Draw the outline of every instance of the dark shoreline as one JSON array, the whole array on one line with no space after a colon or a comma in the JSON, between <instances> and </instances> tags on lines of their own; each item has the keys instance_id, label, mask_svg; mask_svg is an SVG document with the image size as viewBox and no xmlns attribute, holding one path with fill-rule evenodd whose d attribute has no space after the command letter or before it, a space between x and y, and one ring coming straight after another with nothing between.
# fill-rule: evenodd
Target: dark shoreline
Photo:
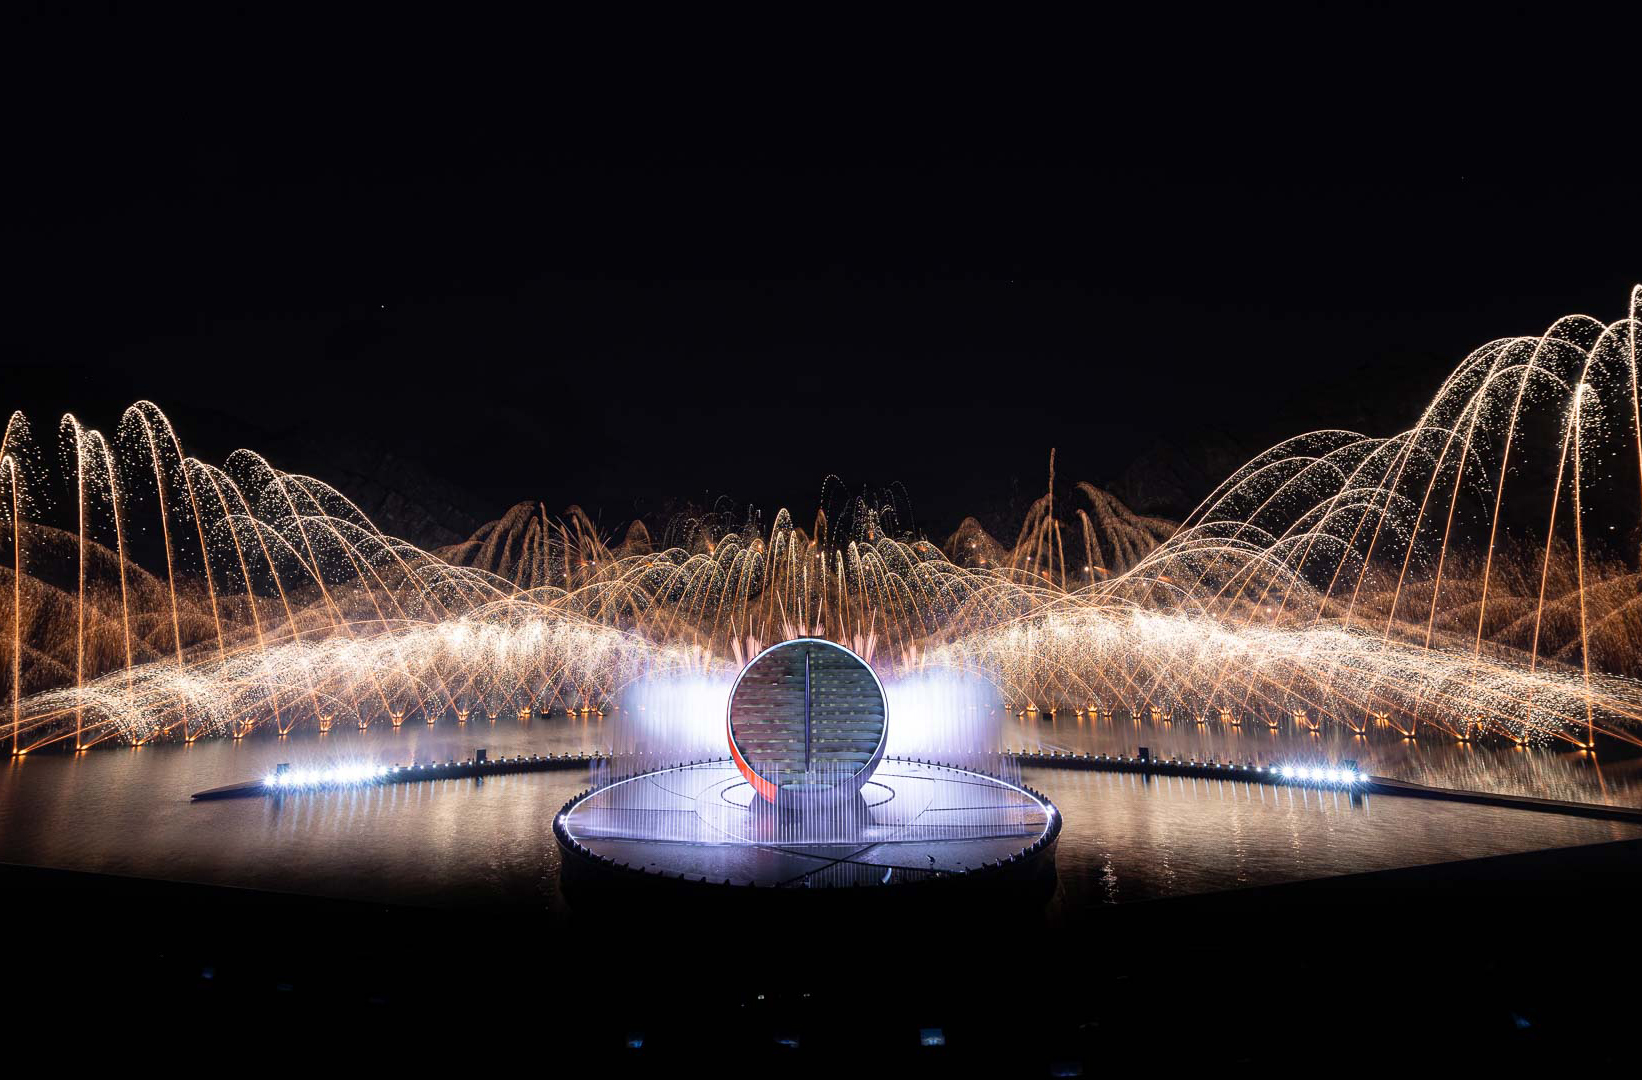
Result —
<instances>
[{"instance_id":1,"label":"dark shoreline","mask_svg":"<svg viewBox=\"0 0 1642 1080\"><path fill-rule=\"evenodd\" d=\"M758 914L672 895L652 905L561 915L542 907L434 909L0 864L0 896L15 927L6 950L6 1027L23 1022L32 1002L69 999L146 1001L193 1016L241 1012L412 1021L425 1009L460 1043L484 1032L550 1031L561 1052L611 1066L675 1064L727 1046L756 1062L809 1066L846 1060L860 1047L887 1064L951 1075L988 1061L1028 1065L1021 1074L1042 1076L1050 1061L1081 1060L1087 1072L1124 1063L1303 1064L1291 1054L1409 1054L1473 1066L1577 1049L1588 1062L1614 1044L1590 1035L1629 1022L1630 993L1608 994L1606 981L1634 971L1639 946L1620 924L1642 901L1642 840L1626 840L1073 911L1058 916L984 899L808 917L796 928L788 908ZM241 1036L208 1020L189 1035L204 1044ZM945 1048L919 1047L919 1029L942 1027ZM325 1039L324 1027L281 1028L291 1040ZM1453 1035L1431 1048L1422 1041L1441 1030ZM647 1045L630 1051L624 1042L638 1032Z\"/></svg>"}]
</instances>

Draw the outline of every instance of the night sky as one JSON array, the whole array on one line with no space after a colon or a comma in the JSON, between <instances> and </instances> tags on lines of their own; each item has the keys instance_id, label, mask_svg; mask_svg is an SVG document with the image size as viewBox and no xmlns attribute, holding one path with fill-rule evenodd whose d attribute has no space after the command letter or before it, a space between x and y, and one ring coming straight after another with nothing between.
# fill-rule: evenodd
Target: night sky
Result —
<instances>
[{"instance_id":1,"label":"night sky","mask_svg":"<svg viewBox=\"0 0 1642 1080\"><path fill-rule=\"evenodd\" d=\"M955 96L948 110L821 98L795 110L748 92L741 112L712 121L663 92L544 97L527 115L383 94L343 107L278 87L235 99L181 74L113 67L86 81L61 80L21 129L22 192L13 204L14 308L6 328L5 408L23 407L45 429L66 409L107 429L130 400L152 398L174 418L189 450L216 461L241 444L348 488L339 443L428 479L471 525L524 498L587 506L608 525L721 496L810 517L829 472L857 491L905 484L923 530L939 539L967 512L1001 521L1044 488L1051 446L1062 478L1111 484L1154 509L1179 514L1231 465L1290 433L1331 425L1387 434L1407 424L1462 355L1493 337L1536 332L1569 311L1618 319L1642 265L1629 168L1587 153L1582 167L1523 163L1508 133L1531 145L1537 120L1402 125L1382 114L1412 103L1363 99L1347 114L1290 106L1152 95L1138 105L1095 94L1106 112L1020 114ZM1194 479L1165 491L1145 479L1184 461Z\"/></svg>"}]
</instances>

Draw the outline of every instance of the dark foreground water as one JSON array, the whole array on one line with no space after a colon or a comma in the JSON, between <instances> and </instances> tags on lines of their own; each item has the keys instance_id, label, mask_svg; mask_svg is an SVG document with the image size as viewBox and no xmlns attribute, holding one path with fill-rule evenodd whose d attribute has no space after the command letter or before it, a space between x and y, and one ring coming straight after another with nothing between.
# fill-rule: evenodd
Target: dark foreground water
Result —
<instances>
[{"instance_id":1,"label":"dark foreground water","mask_svg":"<svg viewBox=\"0 0 1642 1080\"><path fill-rule=\"evenodd\" d=\"M563 911L550 818L589 778L579 771L370 788L347 792L191 804L190 793L262 775L278 762L445 760L486 746L492 755L589 749L605 746L609 721L560 718L392 728L129 748L101 748L78 756L46 752L0 764L0 862L371 900L437 905L528 905ZM1355 800L1344 794L1207 781L1029 768L1025 780L1054 799L1066 819L1059 850L1060 887L1050 914L1073 919L1093 906L1642 836L1642 827L1511 810L1378 796ZM1582 755L1371 738L1357 739L1113 721L1009 719L1001 742L1078 751L1131 752L1143 742L1159 753L1267 761L1355 758L1370 772L1443 785L1635 805L1639 792L1636 762L1598 767Z\"/></svg>"}]
</instances>

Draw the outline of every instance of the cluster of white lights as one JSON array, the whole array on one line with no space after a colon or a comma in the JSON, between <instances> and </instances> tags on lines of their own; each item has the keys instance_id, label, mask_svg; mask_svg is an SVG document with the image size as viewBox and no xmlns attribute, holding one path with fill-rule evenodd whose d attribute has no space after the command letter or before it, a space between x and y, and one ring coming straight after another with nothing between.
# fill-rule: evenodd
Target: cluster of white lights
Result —
<instances>
[{"instance_id":1,"label":"cluster of white lights","mask_svg":"<svg viewBox=\"0 0 1642 1080\"><path fill-rule=\"evenodd\" d=\"M285 790L324 786L368 783L379 779L389 771L387 767L378 765L349 764L319 769L294 769L268 774L264 779L265 785L271 788Z\"/></svg>"},{"instance_id":2,"label":"cluster of white lights","mask_svg":"<svg viewBox=\"0 0 1642 1080\"><path fill-rule=\"evenodd\" d=\"M1283 765L1275 769L1280 778L1291 781L1343 785L1368 782L1370 778L1367 773L1344 769L1328 767L1296 766Z\"/></svg>"},{"instance_id":3,"label":"cluster of white lights","mask_svg":"<svg viewBox=\"0 0 1642 1080\"><path fill-rule=\"evenodd\" d=\"M1253 773L1272 779L1296 783L1328 784L1345 786L1371 783L1370 774L1349 768L1285 765L1241 765L1231 762L1199 761L1165 757L1131 758L1126 755L1111 756L1104 753L1094 755L1085 753L1082 758L1101 761L1130 762L1142 765L1198 768ZM1020 754L1032 757L1062 757L1062 753L1024 750ZM1013 753L1012 749L1006 748L1004 753ZM1068 754L1064 756L1076 758L1077 754Z\"/></svg>"}]
</instances>

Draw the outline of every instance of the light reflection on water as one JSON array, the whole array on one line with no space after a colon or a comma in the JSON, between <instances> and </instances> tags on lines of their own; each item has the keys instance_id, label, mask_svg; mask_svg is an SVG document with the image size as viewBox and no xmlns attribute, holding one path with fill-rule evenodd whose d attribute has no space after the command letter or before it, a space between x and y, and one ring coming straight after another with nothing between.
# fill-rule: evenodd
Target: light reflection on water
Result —
<instances>
[{"instance_id":1,"label":"light reflection on water","mask_svg":"<svg viewBox=\"0 0 1642 1080\"><path fill-rule=\"evenodd\" d=\"M589 780L584 770L390 786L340 793L189 803L191 792L262 776L280 761L299 766L346 760L384 764L468 757L479 746L496 756L600 749L611 744L614 718L504 718L494 722L352 729L134 748L101 748L78 756L45 752L0 764L0 861L374 900L440 904L529 904L562 911L550 817ZM1349 797L1227 783L1029 768L1027 780L1060 805L1066 824L1060 840L1061 910L1068 912L1098 904L1636 836L1642 828L1542 814L1381 797L1353 805ZM1157 753L1256 761L1354 757L1371 772L1435 784L1586 800L1642 804L1635 761L1594 769L1577 755L1383 739L1299 736L1194 724L1008 717L999 734L1000 744L1116 754L1147 744Z\"/></svg>"},{"instance_id":2,"label":"light reflection on water","mask_svg":"<svg viewBox=\"0 0 1642 1080\"><path fill-rule=\"evenodd\" d=\"M352 898L420 904L562 904L557 888L558 853L549 831L552 814L588 782L585 770L384 786L339 793L190 803L192 792L262 776L280 761L299 765L342 760L387 763L464 758L483 745L493 756L582 750L598 747L599 722L533 719L527 726L510 717L496 722L430 728L424 724L309 734L96 750L80 755L38 753L0 766L0 861Z\"/></svg>"},{"instance_id":3,"label":"light reflection on water","mask_svg":"<svg viewBox=\"0 0 1642 1080\"><path fill-rule=\"evenodd\" d=\"M1023 778L1054 801L1065 818L1056 858L1061 880L1059 903L1066 909L1380 870L1553 847L1642 837L1642 826L1465 804L1380 796L1356 797L1344 792L1205 779L1029 768Z\"/></svg>"}]
</instances>

